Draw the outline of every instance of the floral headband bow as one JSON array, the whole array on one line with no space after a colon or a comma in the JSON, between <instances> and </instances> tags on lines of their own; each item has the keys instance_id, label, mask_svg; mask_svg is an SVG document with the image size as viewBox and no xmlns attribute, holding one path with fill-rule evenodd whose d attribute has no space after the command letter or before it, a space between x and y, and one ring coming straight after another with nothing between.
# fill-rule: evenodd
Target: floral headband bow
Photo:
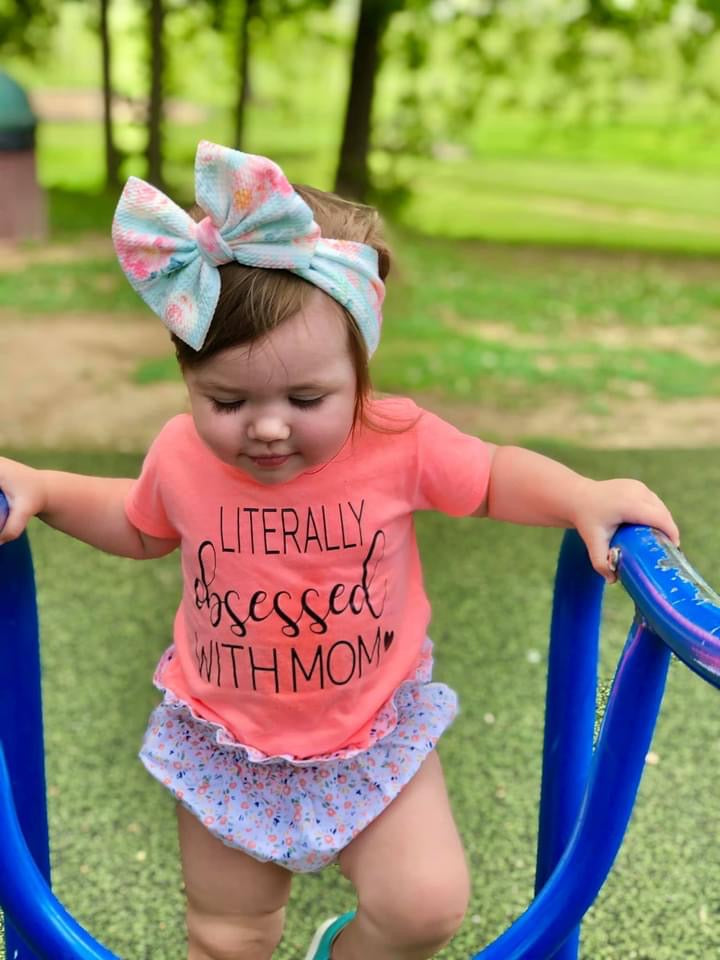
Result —
<instances>
[{"instance_id":1,"label":"floral headband bow","mask_svg":"<svg viewBox=\"0 0 720 960\"><path fill-rule=\"evenodd\" d=\"M288 270L326 292L353 315L371 353L377 348L382 320L383 283L378 274L378 256L374 248L361 243L323 238L307 203L295 192L279 167L270 160L203 141L199 143L195 163L196 201L208 215L198 223L160 191L138 178L130 177L122 193L113 219L112 236L120 264L134 289L173 333L197 351L204 342L220 295L219 265L235 261L247 266Z\"/></svg>"}]
</instances>

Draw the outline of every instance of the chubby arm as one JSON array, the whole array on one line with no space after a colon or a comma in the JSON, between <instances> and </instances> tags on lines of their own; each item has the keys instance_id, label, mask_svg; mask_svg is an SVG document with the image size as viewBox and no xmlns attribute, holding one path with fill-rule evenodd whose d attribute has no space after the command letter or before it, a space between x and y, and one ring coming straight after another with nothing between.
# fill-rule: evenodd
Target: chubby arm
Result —
<instances>
[{"instance_id":1,"label":"chubby arm","mask_svg":"<svg viewBox=\"0 0 720 960\"><path fill-rule=\"evenodd\" d=\"M48 470L38 470L11 460L0 458L0 487L6 495L11 510L6 524L0 533L0 544L16 538L22 533L31 517L36 516L51 526L108 553L138 559L145 559L160 556L170 552L177 546L177 541L149 537L132 525L125 514L124 501L133 481L129 479L96 477Z\"/></svg>"},{"instance_id":2,"label":"chubby arm","mask_svg":"<svg viewBox=\"0 0 720 960\"><path fill-rule=\"evenodd\" d=\"M519 447L489 445L491 458L490 477L485 502L472 514L516 523L541 526L575 527L585 543L594 569L612 583L616 578L608 559L609 542L621 523L641 524L661 529L676 545L680 542L678 529L667 507L652 491L639 481L630 479L591 480L547 457Z\"/></svg>"}]
</instances>

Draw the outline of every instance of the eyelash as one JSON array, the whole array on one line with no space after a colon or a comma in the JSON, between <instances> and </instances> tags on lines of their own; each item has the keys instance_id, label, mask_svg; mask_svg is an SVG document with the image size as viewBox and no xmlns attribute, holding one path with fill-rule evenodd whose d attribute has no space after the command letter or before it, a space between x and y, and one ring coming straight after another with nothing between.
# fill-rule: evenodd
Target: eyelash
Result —
<instances>
[{"instance_id":1,"label":"eyelash","mask_svg":"<svg viewBox=\"0 0 720 960\"><path fill-rule=\"evenodd\" d=\"M210 398L214 411L222 413L230 413L242 407L243 401L237 401L226 403L220 402L213 398Z\"/></svg>"},{"instance_id":2,"label":"eyelash","mask_svg":"<svg viewBox=\"0 0 720 960\"><path fill-rule=\"evenodd\" d=\"M214 398L210 398L214 411L222 413L230 413L239 409L244 405L244 401L241 400L225 403L219 401ZM301 409L308 409L318 405L326 398L323 396L312 398L288 398L291 404Z\"/></svg>"}]
</instances>

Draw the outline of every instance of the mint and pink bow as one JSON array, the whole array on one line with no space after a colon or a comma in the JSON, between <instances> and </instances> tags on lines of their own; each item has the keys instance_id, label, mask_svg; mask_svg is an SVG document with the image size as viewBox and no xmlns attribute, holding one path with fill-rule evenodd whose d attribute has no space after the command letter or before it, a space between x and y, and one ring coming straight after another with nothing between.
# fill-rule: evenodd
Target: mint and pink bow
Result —
<instances>
[{"instance_id":1,"label":"mint and pink bow","mask_svg":"<svg viewBox=\"0 0 720 960\"><path fill-rule=\"evenodd\" d=\"M273 161L201 140L195 159L196 203L208 214L199 224L158 189L137 178L129 178L118 203L111 232L119 261L133 288L173 333L197 351L204 342L220 295L219 265L235 261L246 266L288 270L321 289L341 304L354 316L371 355L379 344L384 286L378 274L378 258L375 249L365 244L322 237L309 205L295 192L279 167Z\"/></svg>"}]
</instances>

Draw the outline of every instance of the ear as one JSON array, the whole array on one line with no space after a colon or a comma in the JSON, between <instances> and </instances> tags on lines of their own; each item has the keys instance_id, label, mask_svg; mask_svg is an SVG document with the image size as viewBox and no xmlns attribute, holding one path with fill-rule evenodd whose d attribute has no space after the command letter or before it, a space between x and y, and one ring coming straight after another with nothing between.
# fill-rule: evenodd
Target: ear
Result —
<instances>
[{"instance_id":1,"label":"ear","mask_svg":"<svg viewBox=\"0 0 720 960\"><path fill-rule=\"evenodd\" d=\"M391 263L390 251L386 248L376 248L378 255L378 271L380 279L384 281L390 271Z\"/></svg>"}]
</instances>

